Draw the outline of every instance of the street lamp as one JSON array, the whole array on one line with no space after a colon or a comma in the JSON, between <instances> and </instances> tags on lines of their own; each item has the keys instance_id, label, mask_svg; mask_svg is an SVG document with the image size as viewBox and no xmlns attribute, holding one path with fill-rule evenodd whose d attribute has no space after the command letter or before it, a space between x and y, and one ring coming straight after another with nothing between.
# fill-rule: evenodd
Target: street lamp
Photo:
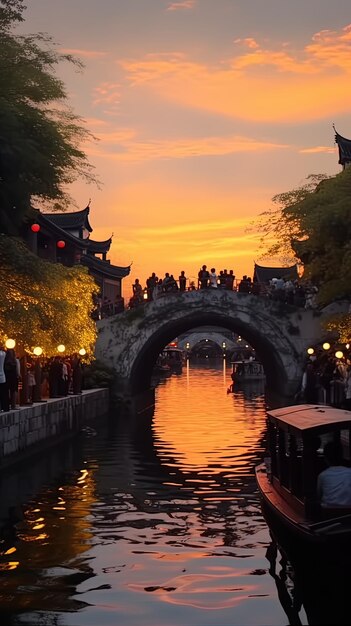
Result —
<instances>
[{"instance_id":1,"label":"street lamp","mask_svg":"<svg viewBox=\"0 0 351 626\"><path fill-rule=\"evenodd\" d=\"M339 350L335 352L335 357L338 359L342 359L343 357L344 356L342 351Z\"/></svg>"},{"instance_id":2,"label":"street lamp","mask_svg":"<svg viewBox=\"0 0 351 626\"><path fill-rule=\"evenodd\" d=\"M35 385L33 391L33 399L32 397L33 402L42 402L41 394L42 374L40 358L44 350L39 346L35 346L33 349L33 354L37 357L35 361L34 367Z\"/></svg>"},{"instance_id":3,"label":"street lamp","mask_svg":"<svg viewBox=\"0 0 351 626\"><path fill-rule=\"evenodd\" d=\"M329 350L331 346L329 342L324 342L322 346L324 350Z\"/></svg>"},{"instance_id":4,"label":"street lamp","mask_svg":"<svg viewBox=\"0 0 351 626\"><path fill-rule=\"evenodd\" d=\"M5 345L7 349L14 349L16 345L16 341L13 339L10 338L6 340Z\"/></svg>"},{"instance_id":5,"label":"street lamp","mask_svg":"<svg viewBox=\"0 0 351 626\"><path fill-rule=\"evenodd\" d=\"M60 343L57 347L57 351L60 353L63 353L64 352L66 348L65 349L65 345L61 344Z\"/></svg>"},{"instance_id":6,"label":"street lamp","mask_svg":"<svg viewBox=\"0 0 351 626\"><path fill-rule=\"evenodd\" d=\"M79 355L84 356L86 354L86 350L83 348L82 347L79 351Z\"/></svg>"},{"instance_id":7,"label":"street lamp","mask_svg":"<svg viewBox=\"0 0 351 626\"><path fill-rule=\"evenodd\" d=\"M307 349L307 353L310 355L313 355L314 353L314 348L311 347Z\"/></svg>"}]
</instances>

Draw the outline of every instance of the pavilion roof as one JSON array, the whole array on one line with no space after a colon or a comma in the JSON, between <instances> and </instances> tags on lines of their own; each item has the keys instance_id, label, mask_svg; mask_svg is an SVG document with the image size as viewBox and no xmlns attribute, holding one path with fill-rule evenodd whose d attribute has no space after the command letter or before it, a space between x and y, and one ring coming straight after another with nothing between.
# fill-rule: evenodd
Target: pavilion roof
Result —
<instances>
[{"instance_id":1,"label":"pavilion roof","mask_svg":"<svg viewBox=\"0 0 351 626\"><path fill-rule=\"evenodd\" d=\"M255 263L253 281L261 283L268 283L271 279L279 277L294 280L298 278L297 264L289 267L271 267L261 266Z\"/></svg>"},{"instance_id":2,"label":"pavilion roof","mask_svg":"<svg viewBox=\"0 0 351 626\"><path fill-rule=\"evenodd\" d=\"M130 271L130 266L124 267L117 266L113 265L108 261L104 261L91 255L86 254L81 256L81 263L89 268L92 272L113 278L123 278L129 275Z\"/></svg>"},{"instance_id":3,"label":"pavilion roof","mask_svg":"<svg viewBox=\"0 0 351 626\"><path fill-rule=\"evenodd\" d=\"M43 215L50 221L61 228L65 230L75 229L80 228L84 228L90 232L93 230L89 222L88 216L90 211L90 207L88 205L85 209L78 211L74 212L56 213L44 213Z\"/></svg>"},{"instance_id":4,"label":"pavilion roof","mask_svg":"<svg viewBox=\"0 0 351 626\"><path fill-rule=\"evenodd\" d=\"M344 165L351 162L351 139L348 139L342 136L335 130L335 142L337 143L339 151L339 164Z\"/></svg>"},{"instance_id":5,"label":"pavilion roof","mask_svg":"<svg viewBox=\"0 0 351 626\"><path fill-rule=\"evenodd\" d=\"M102 253L106 253L109 251L112 241L112 235L110 238L104 241L96 241L89 238L87 241L88 241L88 250L87 248L88 253L94 253L92 254Z\"/></svg>"}]
</instances>

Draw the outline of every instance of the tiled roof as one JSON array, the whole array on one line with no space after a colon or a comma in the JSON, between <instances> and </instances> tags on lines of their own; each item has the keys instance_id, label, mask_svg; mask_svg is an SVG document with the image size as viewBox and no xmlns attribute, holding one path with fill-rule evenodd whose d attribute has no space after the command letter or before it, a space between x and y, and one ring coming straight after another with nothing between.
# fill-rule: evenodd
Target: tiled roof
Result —
<instances>
[{"instance_id":1,"label":"tiled roof","mask_svg":"<svg viewBox=\"0 0 351 626\"><path fill-rule=\"evenodd\" d=\"M90 209L88 205L86 208L80 211L75 212L61 213L46 213L44 214L46 218L56 225L65 230L68 229L86 228L90 232L92 232L92 228L90 225L88 217Z\"/></svg>"},{"instance_id":2,"label":"tiled roof","mask_svg":"<svg viewBox=\"0 0 351 626\"><path fill-rule=\"evenodd\" d=\"M82 264L88 267L92 274L96 273L105 276L109 276L113 278L123 278L129 275L130 271L130 266L124 267L115 266L106 261L103 261L93 256L87 254L83 254L81 258L81 264Z\"/></svg>"},{"instance_id":3,"label":"tiled roof","mask_svg":"<svg viewBox=\"0 0 351 626\"><path fill-rule=\"evenodd\" d=\"M343 137L336 131L335 138L335 142L337 143L339 151L339 164L344 165L351 162L351 140Z\"/></svg>"},{"instance_id":4,"label":"tiled roof","mask_svg":"<svg viewBox=\"0 0 351 626\"><path fill-rule=\"evenodd\" d=\"M112 242L112 238L111 236L108 240L102 241L95 241L89 238L88 241L88 253L94 253L92 254L101 253L107 253L109 250Z\"/></svg>"}]
</instances>

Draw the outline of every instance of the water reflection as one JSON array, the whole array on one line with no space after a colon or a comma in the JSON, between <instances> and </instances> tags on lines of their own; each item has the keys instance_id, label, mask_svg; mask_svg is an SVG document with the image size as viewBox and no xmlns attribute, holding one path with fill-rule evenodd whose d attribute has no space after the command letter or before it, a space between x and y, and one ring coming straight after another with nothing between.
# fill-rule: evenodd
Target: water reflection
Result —
<instances>
[{"instance_id":1,"label":"water reflection","mask_svg":"<svg viewBox=\"0 0 351 626\"><path fill-rule=\"evenodd\" d=\"M331 560L323 557L323 551L317 559L315 553L312 559L306 552L303 557L296 558L296 552L287 553L277 542L272 534L272 540L267 550L266 556L270 564L269 572L275 581L278 595L281 604L291 625L308 624L312 626L331 625L341 625L349 623L349 593L350 567L346 560L339 555L339 559Z\"/></svg>"},{"instance_id":2,"label":"water reflection","mask_svg":"<svg viewBox=\"0 0 351 626\"><path fill-rule=\"evenodd\" d=\"M265 557L269 534L260 510L253 470L265 450L265 401L262 394L239 392L229 396L226 392L229 381L222 361L215 368L211 365L184 368L183 375L169 377L156 389L156 404L152 421L147 413L132 415L122 421L111 419L108 425L97 427L97 434L65 446L72 464L48 480L29 499L23 498L24 519L16 525L17 535L12 543L13 553L2 552L1 564L17 561L16 570L2 569L1 604L9 624L112 625L123 623L134 625L226 624L237 625L283 624L285 619Z\"/></svg>"}]
</instances>

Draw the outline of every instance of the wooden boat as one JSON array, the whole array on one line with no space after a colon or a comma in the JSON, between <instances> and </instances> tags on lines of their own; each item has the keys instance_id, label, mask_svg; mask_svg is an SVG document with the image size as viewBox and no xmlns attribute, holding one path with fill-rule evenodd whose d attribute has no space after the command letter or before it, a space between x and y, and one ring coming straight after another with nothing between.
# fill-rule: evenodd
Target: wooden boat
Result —
<instances>
[{"instance_id":1,"label":"wooden boat","mask_svg":"<svg viewBox=\"0 0 351 626\"><path fill-rule=\"evenodd\" d=\"M173 371L177 372L181 372L183 367L184 359L184 352L179 348L172 346L166 346L163 350L160 356L162 365L166 365Z\"/></svg>"},{"instance_id":2,"label":"wooden boat","mask_svg":"<svg viewBox=\"0 0 351 626\"><path fill-rule=\"evenodd\" d=\"M265 380L265 375L264 370L262 365L259 361L252 359L244 359L246 360L232 361L231 363L233 366L232 379L233 383L238 383L254 381L261 380Z\"/></svg>"},{"instance_id":3,"label":"wooden boat","mask_svg":"<svg viewBox=\"0 0 351 626\"><path fill-rule=\"evenodd\" d=\"M256 468L256 477L262 504L263 513L269 526L282 545L287 541L296 545L296 539L301 540L302 546L311 545L330 547L351 545L351 509L347 508L327 509L320 506L316 491L318 473L326 467L322 454L322 449L327 441L338 441L341 445L344 465L350 465L351 453L351 412L322 405L297 405L268 411L268 421L269 457Z\"/></svg>"}]
</instances>

